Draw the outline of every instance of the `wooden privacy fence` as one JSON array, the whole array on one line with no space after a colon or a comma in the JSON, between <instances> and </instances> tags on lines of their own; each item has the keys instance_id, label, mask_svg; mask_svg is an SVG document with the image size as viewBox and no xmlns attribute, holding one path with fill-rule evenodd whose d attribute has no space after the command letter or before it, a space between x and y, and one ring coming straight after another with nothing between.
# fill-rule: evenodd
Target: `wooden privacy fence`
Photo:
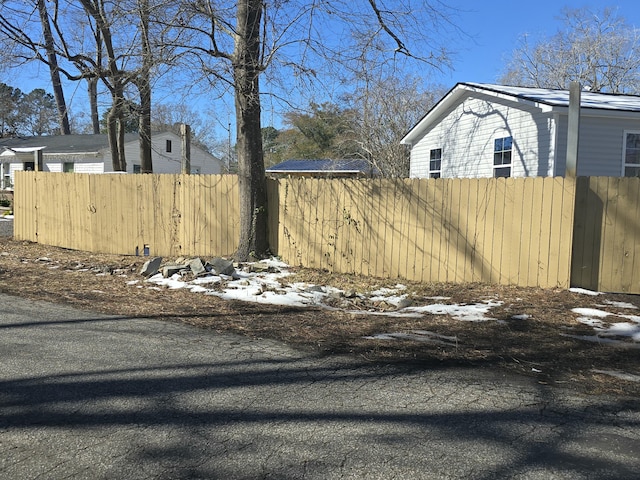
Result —
<instances>
[{"instance_id":1,"label":"wooden privacy fence","mask_svg":"<svg viewBox=\"0 0 640 480\"><path fill-rule=\"evenodd\" d=\"M68 248L95 252L133 255L137 252L163 256L198 255L227 255L234 252L239 234L239 213L237 197L237 176L184 175L66 174L35 172L20 172L16 174L14 234L15 238Z\"/></svg>"},{"instance_id":2,"label":"wooden privacy fence","mask_svg":"<svg viewBox=\"0 0 640 480\"><path fill-rule=\"evenodd\" d=\"M516 179L362 180L282 180L279 187L279 232L277 250L286 261L311 267L383 277L399 277L426 282L481 282L535 286L569 286L573 190L564 179L556 178Z\"/></svg>"},{"instance_id":3,"label":"wooden privacy fence","mask_svg":"<svg viewBox=\"0 0 640 480\"><path fill-rule=\"evenodd\" d=\"M640 293L640 178L591 177L577 179L576 207L571 277L573 285L604 292Z\"/></svg>"},{"instance_id":4,"label":"wooden privacy fence","mask_svg":"<svg viewBox=\"0 0 640 480\"><path fill-rule=\"evenodd\" d=\"M579 286L598 290L640 293L638 231L640 179L572 179L557 178L397 180L293 179L268 180L270 246L286 263L339 272L430 282L480 282L526 286L559 287ZM238 244L239 220L237 177L231 176L187 175L95 175L16 172L14 237L73 249L122 254L144 253L166 256L231 255Z\"/></svg>"}]
</instances>

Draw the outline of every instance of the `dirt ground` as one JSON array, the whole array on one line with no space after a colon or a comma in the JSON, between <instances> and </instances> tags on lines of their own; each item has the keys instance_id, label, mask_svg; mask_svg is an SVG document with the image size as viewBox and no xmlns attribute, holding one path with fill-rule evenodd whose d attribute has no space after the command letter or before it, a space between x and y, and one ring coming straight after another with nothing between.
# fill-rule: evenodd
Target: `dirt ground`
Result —
<instances>
[{"instance_id":1,"label":"dirt ground","mask_svg":"<svg viewBox=\"0 0 640 480\"><path fill-rule=\"evenodd\" d=\"M403 282L416 300L436 296L451 297L446 303L475 303L484 299L504 302L487 314L498 321L464 322L442 315L425 315L421 318L403 318L369 314L372 310L384 311L388 305L364 305L354 300L351 309L362 309L360 314L316 308L298 308L225 301L213 296L192 293L187 290L136 288L126 282L143 279L139 273L145 258L79 252L0 237L0 293L60 303L110 314L184 322L208 330L281 340L297 348L320 355L348 354L372 362L404 362L415 368L445 368L449 366L465 366L501 369L533 377L541 383L567 388L589 394L611 394L630 398L640 395L640 382L617 378L597 371L617 371L640 377L640 345L627 340L621 347L584 341L561 335L594 335L593 329L578 322L571 309L579 307L595 308L605 300L631 303L640 308L640 296L609 294L596 297L573 293L565 290L493 286L478 284L415 284ZM334 274L318 271L296 269L296 280L322 285L329 285L358 292L367 292L379 287L395 285L397 281ZM393 332L410 332L424 330L455 338L455 343L442 344L399 340L370 340L365 336ZM514 319L513 315L526 315L527 318ZM606 311L615 312L615 307L608 306Z\"/></svg>"}]
</instances>

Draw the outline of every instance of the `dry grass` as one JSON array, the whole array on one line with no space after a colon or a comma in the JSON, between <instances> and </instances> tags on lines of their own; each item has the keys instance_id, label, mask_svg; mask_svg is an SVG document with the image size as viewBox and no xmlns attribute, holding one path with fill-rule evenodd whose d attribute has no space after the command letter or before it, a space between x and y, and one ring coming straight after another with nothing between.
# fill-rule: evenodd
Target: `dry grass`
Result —
<instances>
[{"instance_id":1,"label":"dry grass","mask_svg":"<svg viewBox=\"0 0 640 480\"><path fill-rule=\"evenodd\" d=\"M479 284L406 284L415 302L434 303L428 297L441 296L450 297L449 303L472 303L489 299L502 301L502 305L491 310L490 316L500 321L463 322L441 315L426 315L422 318L401 318L371 314L371 310L383 311L392 308L387 305L365 303L358 297L345 300L351 310L361 310L360 314L322 309L303 309L223 301L213 296L195 294L184 290L158 290L127 285L127 281L136 279L145 258L92 254L0 238L0 292L23 297L51 301L111 314L179 321L217 332L229 332L284 341L295 347L323 355L343 354L354 355L372 362L398 362L409 363L419 368L445 368L449 366L471 366L479 368L500 368L535 377L542 383L558 385L593 394L605 393L623 396L640 395L640 382L631 382L593 372L596 370L616 370L640 376L640 349L628 342L623 348L575 340L561 335L564 330L576 335L593 335L592 329L577 322L571 308L596 306L606 300L628 302L640 307L640 298L632 295L611 295L592 297L561 290L491 286ZM397 282L297 269L297 279L317 284L330 285L357 292L365 292ZM449 344L429 343L404 340L369 340L364 336L393 332L409 333L414 330L424 330L456 338ZM526 320L513 320L515 314L528 315Z\"/></svg>"}]
</instances>

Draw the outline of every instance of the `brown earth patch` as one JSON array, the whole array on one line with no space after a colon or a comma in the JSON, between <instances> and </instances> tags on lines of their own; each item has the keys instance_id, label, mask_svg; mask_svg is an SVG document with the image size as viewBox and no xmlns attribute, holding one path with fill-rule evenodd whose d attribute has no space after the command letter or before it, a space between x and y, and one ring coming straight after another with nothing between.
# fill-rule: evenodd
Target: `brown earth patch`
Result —
<instances>
[{"instance_id":1,"label":"brown earth patch","mask_svg":"<svg viewBox=\"0 0 640 480\"><path fill-rule=\"evenodd\" d=\"M640 377L640 345L627 340L620 346L588 342L561 335L594 335L593 329L578 322L572 309L579 307L596 308L605 301L628 302L640 308L640 297L633 295L609 294L594 297L557 289L521 288L479 284L426 284L403 282L415 305L435 303L430 297L450 297L445 303L474 303L488 300L501 301L501 305L491 309L488 315L496 320L481 322L463 322L444 315L425 315L420 318L401 318L374 314L388 310L394 310L393 306L368 302L358 295L341 301L354 313L336 310L274 306L222 300L214 296L192 293L184 289L150 288L138 274L146 258L95 254L0 238L0 292L21 297L67 304L75 307L109 314L184 322L207 330L280 340L297 348L323 355L348 354L373 362L403 362L418 368L445 368L449 366L472 366L480 368L498 368L537 378L540 383L559 386L590 394L640 395L640 383L616 378L596 371L618 371ZM365 293L383 286L394 286L398 281L333 274L315 270L294 269L295 276L286 281L305 281L312 284L333 286L358 293ZM418 341L407 339L369 339L364 337L387 333L411 334L416 331L427 331L449 338L443 342ZM633 310L606 306L608 312L633 314ZM141 280L135 285L127 284L133 280ZM527 315L515 320L514 315Z\"/></svg>"}]
</instances>

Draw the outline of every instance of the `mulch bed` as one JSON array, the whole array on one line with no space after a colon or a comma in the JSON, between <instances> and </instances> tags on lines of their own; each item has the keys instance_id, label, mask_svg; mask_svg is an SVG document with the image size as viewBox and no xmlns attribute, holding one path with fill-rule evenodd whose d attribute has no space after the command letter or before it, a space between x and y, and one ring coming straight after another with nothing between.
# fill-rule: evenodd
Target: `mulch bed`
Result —
<instances>
[{"instance_id":1,"label":"mulch bed","mask_svg":"<svg viewBox=\"0 0 640 480\"><path fill-rule=\"evenodd\" d=\"M23 297L67 304L75 307L109 314L184 322L207 330L280 340L296 348L320 355L347 354L371 362L407 364L414 368L443 368L454 366L503 369L536 378L542 384L553 385L591 394L612 394L625 397L640 395L640 382L629 381L598 373L593 370L613 370L640 376L640 344L628 341L624 347L582 341L560 335L565 331L575 335L594 335L593 329L576 321L577 315L570 310L579 307L594 308L605 300L627 302L640 307L640 296L611 294L592 297L558 289L521 288L479 284L419 284L403 282L416 302L429 302L428 297L451 297L446 303L475 303L486 299L504 302L490 311L489 316L499 321L462 322L443 315L425 315L421 318L402 318L372 314L373 310L384 311L385 305L370 305L354 300L350 310L360 310L359 314L316 308L299 308L224 301L214 296L192 293L186 290L154 289L127 284L132 280L142 280L139 273L145 258L79 252L0 237L0 292ZM367 292L379 287L395 285L396 281L336 274L295 268L295 281L334 286L357 292ZM456 338L454 342L436 343L397 339L391 340L372 340L364 337L382 333L423 331ZM513 315L528 315L525 319L514 320Z\"/></svg>"}]
</instances>

